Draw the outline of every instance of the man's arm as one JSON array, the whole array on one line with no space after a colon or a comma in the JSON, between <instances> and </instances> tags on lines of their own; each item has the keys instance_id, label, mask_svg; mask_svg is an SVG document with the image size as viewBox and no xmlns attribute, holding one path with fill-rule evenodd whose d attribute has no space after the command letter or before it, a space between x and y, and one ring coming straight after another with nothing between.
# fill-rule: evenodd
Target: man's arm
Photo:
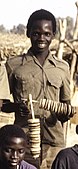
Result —
<instances>
[{"instance_id":1,"label":"man's arm","mask_svg":"<svg viewBox=\"0 0 78 169\"><path fill-rule=\"evenodd\" d=\"M0 111L3 105L3 101L4 99L7 100L9 99L10 101L10 91L9 86L8 77L5 65L6 64L1 61L0 64Z\"/></svg>"},{"instance_id":2,"label":"man's arm","mask_svg":"<svg viewBox=\"0 0 78 169\"><path fill-rule=\"evenodd\" d=\"M70 72L68 63L65 63L64 68L64 72L63 77L62 81L63 79L62 85L60 89L60 102L65 103L68 105L71 105L70 98L71 100L71 96L70 83ZM68 109L67 108L67 113L63 113L61 117L61 113L59 113L57 114L58 118L61 122L65 122L69 120L71 116L72 117L73 116L73 112L71 108L71 112L70 116L68 111L69 111L69 106L67 106Z\"/></svg>"},{"instance_id":3,"label":"man's arm","mask_svg":"<svg viewBox=\"0 0 78 169\"><path fill-rule=\"evenodd\" d=\"M10 99L10 92L8 78L6 69L5 64L1 63L3 64L0 64L0 97L1 101L3 99Z\"/></svg>"},{"instance_id":4,"label":"man's arm","mask_svg":"<svg viewBox=\"0 0 78 169\"><path fill-rule=\"evenodd\" d=\"M1 109L1 111L7 113L18 112L23 116L27 115L29 112L28 107L26 106L27 105L22 102L17 103L13 102L12 102L9 100L2 100Z\"/></svg>"}]
</instances>

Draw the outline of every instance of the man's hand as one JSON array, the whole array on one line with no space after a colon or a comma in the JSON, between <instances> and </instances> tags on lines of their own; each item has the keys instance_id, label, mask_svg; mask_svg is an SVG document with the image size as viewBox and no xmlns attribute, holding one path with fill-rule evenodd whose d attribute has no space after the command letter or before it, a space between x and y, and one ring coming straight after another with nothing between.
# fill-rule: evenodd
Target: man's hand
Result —
<instances>
[{"instance_id":1,"label":"man's hand","mask_svg":"<svg viewBox=\"0 0 78 169\"><path fill-rule=\"evenodd\" d=\"M23 103L22 101L18 103L14 103L9 101L10 100L4 100L2 105L1 110L3 112L10 113L14 112L18 112L22 115L20 116L25 116L29 114L27 113L30 113L26 104L27 103Z\"/></svg>"},{"instance_id":2,"label":"man's hand","mask_svg":"<svg viewBox=\"0 0 78 169\"><path fill-rule=\"evenodd\" d=\"M20 112L21 116L25 116L29 114L30 112L27 105L25 104L27 103L22 102L20 103L19 104L19 110L18 111Z\"/></svg>"}]
</instances>

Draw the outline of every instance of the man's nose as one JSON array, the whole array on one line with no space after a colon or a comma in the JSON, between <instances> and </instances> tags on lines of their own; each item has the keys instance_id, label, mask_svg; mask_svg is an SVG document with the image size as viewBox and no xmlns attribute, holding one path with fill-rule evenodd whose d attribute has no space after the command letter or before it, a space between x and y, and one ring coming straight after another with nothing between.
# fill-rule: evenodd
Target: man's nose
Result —
<instances>
[{"instance_id":1,"label":"man's nose","mask_svg":"<svg viewBox=\"0 0 78 169\"><path fill-rule=\"evenodd\" d=\"M44 39L44 34L40 34L39 38L42 40Z\"/></svg>"},{"instance_id":2,"label":"man's nose","mask_svg":"<svg viewBox=\"0 0 78 169\"><path fill-rule=\"evenodd\" d=\"M18 152L17 151L13 151L12 154L12 158L18 158Z\"/></svg>"}]
</instances>

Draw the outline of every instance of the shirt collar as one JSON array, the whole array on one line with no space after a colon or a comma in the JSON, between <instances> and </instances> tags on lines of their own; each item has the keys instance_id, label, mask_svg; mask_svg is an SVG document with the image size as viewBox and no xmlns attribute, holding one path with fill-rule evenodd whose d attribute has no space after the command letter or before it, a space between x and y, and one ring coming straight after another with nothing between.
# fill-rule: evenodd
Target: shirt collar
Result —
<instances>
[{"instance_id":1,"label":"shirt collar","mask_svg":"<svg viewBox=\"0 0 78 169\"><path fill-rule=\"evenodd\" d=\"M49 51L49 54L47 59L53 64L56 66L57 66L56 58L54 54L51 53L53 52Z\"/></svg>"},{"instance_id":2,"label":"shirt collar","mask_svg":"<svg viewBox=\"0 0 78 169\"><path fill-rule=\"evenodd\" d=\"M49 50L49 54L47 58L50 62L56 66L57 66L57 62L56 59L55 54L52 54L51 50L50 52ZM33 54L31 50L31 48L30 48L27 53L27 61L31 61L33 56L34 59L36 59L36 58ZM28 55L30 56L32 57L28 57Z\"/></svg>"}]
</instances>

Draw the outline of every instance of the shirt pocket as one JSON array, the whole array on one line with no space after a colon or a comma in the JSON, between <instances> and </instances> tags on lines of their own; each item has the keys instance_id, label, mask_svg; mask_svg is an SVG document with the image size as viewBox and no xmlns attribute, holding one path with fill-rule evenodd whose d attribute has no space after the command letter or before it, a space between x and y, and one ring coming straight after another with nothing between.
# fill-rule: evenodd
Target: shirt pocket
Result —
<instances>
[{"instance_id":1,"label":"shirt pocket","mask_svg":"<svg viewBox=\"0 0 78 169\"><path fill-rule=\"evenodd\" d=\"M61 78L57 77L59 78L52 78L54 79L48 78L47 81L47 91L50 96L52 100L59 101L60 95L60 89L62 85L62 81Z\"/></svg>"},{"instance_id":2,"label":"shirt pocket","mask_svg":"<svg viewBox=\"0 0 78 169\"><path fill-rule=\"evenodd\" d=\"M29 94L32 94L33 98L33 99L37 99L39 97L41 90L41 82L37 77L32 74L30 74L26 76L22 81L22 92L24 97L28 97Z\"/></svg>"},{"instance_id":3,"label":"shirt pocket","mask_svg":"<svg viewBox=\"0 0 78 169\"><path fill-rule=\"evenodd\" d=\"M28 75L24 78L23 78L21 82L22 82L22 93L24 98L29 96L30 93L31 95L34 90L34 79L30 74L28 77Z\"/></svg>"}]
</instances>

